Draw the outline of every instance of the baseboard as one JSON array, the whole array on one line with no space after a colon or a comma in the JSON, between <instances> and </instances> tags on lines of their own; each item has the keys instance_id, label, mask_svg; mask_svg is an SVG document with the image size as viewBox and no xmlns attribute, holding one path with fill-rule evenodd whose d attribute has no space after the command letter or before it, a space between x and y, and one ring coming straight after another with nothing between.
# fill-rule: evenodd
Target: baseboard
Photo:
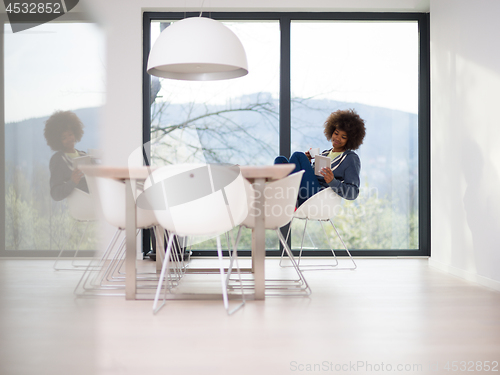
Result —
<instances>
[{"instance_id":1,"label":"baseboard","mask_svg":"<svg viewBox=\"0 0 500 375\"><path fill-rule=\"evenodd\" d=\"M440 262L430 257L428 263L430 266L438 269L458 277L478 284L489 288L500 292L500 282L477 274L472 272L466 271L456 267Z\"/></svg>"}]
</instances>

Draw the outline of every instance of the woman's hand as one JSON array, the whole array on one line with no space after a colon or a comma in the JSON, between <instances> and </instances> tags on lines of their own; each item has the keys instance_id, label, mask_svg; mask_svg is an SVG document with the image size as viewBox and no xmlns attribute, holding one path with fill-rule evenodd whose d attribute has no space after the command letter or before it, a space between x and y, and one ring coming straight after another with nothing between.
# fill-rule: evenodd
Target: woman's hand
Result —
<instances>
[{"instance_id":1,"label":"woman's hand","mask_svg":"<svg viewBox=\"0 0 500 375\"><path fill-rule=\"evenodd\" d=\"M306 151L305 154L311 163L312 157L309 151Z\"/></svg>"},{"instance_id":2,"label":"woman's hand","mask_svg":"<svg viewBox=\"0 0 500 375\"><path fill-rule=\"evenodd\" d=\"M324 167L326 168L322 168L320 172L321 174L324 178L326 183L330 183L334 178L334 176L332 171L330 168Z\"/></svg>"},{"instance_id":3,"label":"woman's hand","mask_svg":"<svg viewBox=\"0 0 500 375\"><path fill-rule=\"evenodd\" d=\"M76 186L80 181L83 176L83 172L78 169L74 169L71 176L71 179Z\"/></svg>"}]
</instances>

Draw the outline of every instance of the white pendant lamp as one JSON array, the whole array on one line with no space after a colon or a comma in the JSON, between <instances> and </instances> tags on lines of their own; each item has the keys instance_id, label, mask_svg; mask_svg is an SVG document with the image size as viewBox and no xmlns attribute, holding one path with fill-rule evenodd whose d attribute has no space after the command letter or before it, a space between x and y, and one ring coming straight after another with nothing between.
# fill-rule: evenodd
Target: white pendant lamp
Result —
<instances>
[{"instance_id":1,"label":"white pendant lamp","mask_svg":"<svg viewBox=\"0 0 500 375\"><path fill-rule=\"evenodd\" d=\"M200 81L229 79L243 76L248 74L248 65L245 51L242 44L238 38L228 27L213 19L200 17L192 17L175 22L161 33L150 52L148 61L147 72L152 75L171 79Z\"/></svg>"}]
</instances>

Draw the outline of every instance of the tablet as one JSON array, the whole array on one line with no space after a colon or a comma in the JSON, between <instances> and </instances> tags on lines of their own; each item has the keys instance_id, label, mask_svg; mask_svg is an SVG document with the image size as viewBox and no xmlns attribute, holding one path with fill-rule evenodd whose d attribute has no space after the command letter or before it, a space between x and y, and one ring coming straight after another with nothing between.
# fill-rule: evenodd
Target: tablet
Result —
<instances>
[{"instance_id":1,"label":"tablet","mask_svg":"<svg viewBox=\"0 0 500 375\"><path fill-rule=\"evenodd\" d=\"M314 170L316 175L321 176L322 176L320 172L322 168L326 168L325 167L329 168L330 166L331 161L330 157L320 156L322 155L316 155L314 159L315 159L315 163L314 164L315 168Z\"/></svg>"},{"instance_id":2,"label":"tablet","mask_svg":"<svg viewBox=\"0 0 500 375\"><path fill-rule=\"evenodd\" d=\"M72 160L74 164L76 167L77 168L82 165L90 165L91 163L91 156L87 155L83 156L75 158Z\"/></svg>"}]
</instances>

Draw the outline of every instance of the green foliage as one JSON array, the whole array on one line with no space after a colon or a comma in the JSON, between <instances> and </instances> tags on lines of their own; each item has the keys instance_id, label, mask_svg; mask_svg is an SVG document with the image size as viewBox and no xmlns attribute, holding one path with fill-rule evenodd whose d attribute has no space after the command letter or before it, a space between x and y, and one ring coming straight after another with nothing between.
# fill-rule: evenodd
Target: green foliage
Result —
<instances>
[{"instance_id":1,"label":"green foliage","mask_svg":"<svg viewBox=\"0 0 500 375\"><path fill-rule=\"evenodd\" d=\"M418 215L416 211L411 211L410 214L401 211L397 202L386 198L380 198L375 194L370 194L370 188L366 185L358 198L354 201L343 200L342 207L337 216L332 218L348 249L370 250L381 249L418 249ZM335 249L344 249L334 230L329 223L324 223L309 221L304 242L304 251L315 250L327 250L330 246ZM304 229L305 221L301 220L294 220L292 224L292 249L300 249L302 234ZM278 237L273 231L266 231L266 250L278 249ZM240 241L239 250L251 249L251 231L244 228ZM193 249L216 249L216 243L214 239L206 242L196 244ZM222 247L227 248L224 237ZM232 236L236 237L236 230Z\"/></svg>"},{"instance_id":2,"label":"green foliage","mask_svg":"<svg viewBox=\"0 0 500 375\"><path fill-rule=\"evenodd\" d=\"M246 228L242 228L242 230L239 243L238 250L250 250L252 238L251 237L251 230ZM276 233L271 231L266 231L266 249L269 250L278 249L278 239ZM205 241L197 243L192 246L192 250L216 250L216 238ZM223 250L228 248L226 237L224 234L221 238L221 246ZM230 243L236 239L238 228L234 228L232 232L232 241L229 237Z\"/></svg>"},{"instance_id":3,"label":"green foliage","mask_svg":"<svg viewBox=\"0 0 500 375\"><path fill-rule=\"evenodd\" d=\"M55 203L51 200L49 192L48 171L42 166L37 165L33 169L33 174L30 181L22 171L16 170L8 181L6 188L6 204L5 245L7 250L59 250L63 248L67 250L75 250L84 232L86 223L77 222L70 215L65 201ZM82 240L79 250L95 250L97 245L96 240L96 234L97 228L96 223L89 223L85 236Z\"/></svg>"},{"instance_id":4,"label":"green foliage","mask_svg":"<svg viewBox=\"0 0 500 375\"><path fill-rule=\"evenodd\" d=\"M158 102L151 107L152 138L157 140L157 151L152 153L153 163L158 165L185 162L199 161L200 155L204 155L208 161L250 164L268 164L276 155L276 139L268 136L277 133L279 112L272 98L263 95L256 97L252 103L241 102L233 106L231 102L225 107L211 107L205 103L191 103L183 105L182 115L176 118L172 103L166 102ZM384 185L384 191L390 191L391 196L379 197L376 188L371 190L367 183L355 201L344 200L339 214L332 219L349 249L371 250L384 249L418 249L418 214L415 184L408 193L403 189L391 189ZM306 250L342 249L343 246L330 224L315 222L309 222L303 246ZM331 113L331 106L320 107L311 106L308 98L293 98L294 108L302 108L307 115L302 122L299 112L295 113L294 123L299 125L292 130L302 141L312 139L311 145L318 141L316 137L311 135L311 116L318 112ZM302 235L305 221L295 220L292 225L292 249L300 248ZM411 168L412 176L416 176L416 168L404 167L405 174L392 170L392 182L397 186L400 182L403 187L409 176L406 168ZM266 231L266 249L271 250L280 248L276 232ZM239 250L251 249L251 231L244 228L239 244ZM216 250L216 239L194 244L193 249ZM197 131L198 142L193 141L194 136L186 136L189 126ZM227 241L222 237L222 247L227 248ZM185 155L181 155L180 149L185 149ZM321 134L321 121L317 129ZM244 113L245 117L237 115ZM261 123L267 124L264 128Z\"/></svg>"},{"instance_id":5,"label":"green foliage","mask_svg":"<svg viewBox=\"0 0 500 375\"><path fill-rule=\"evenodd\" d=\"M371 250L378 249L418 249L418 215L416 211L402 212L398 202L384 198L380 198L375 194L363 193L371 190L366 186L358 198L354 201L343 200L342 208L337 216L332 219L344 241L349 249ZM323 224L327 235L326 237L319 223L310 222L307 228L307 234L304 246L309 246L315 249L328 249L326 238L334 249L342 249L343 247L330 223ZM300 238L304 225L302 221L300 228L298 223L294 223L294 235L291 240L294 248L300 247Z\"/></svg>"}]
</instances>

